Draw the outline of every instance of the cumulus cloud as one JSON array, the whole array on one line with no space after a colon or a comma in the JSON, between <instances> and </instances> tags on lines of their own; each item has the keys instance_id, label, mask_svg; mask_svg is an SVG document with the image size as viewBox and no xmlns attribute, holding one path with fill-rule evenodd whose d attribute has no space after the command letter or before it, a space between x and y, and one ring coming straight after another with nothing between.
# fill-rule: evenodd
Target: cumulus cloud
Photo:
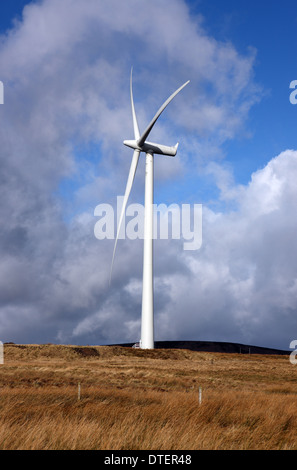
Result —
<instances>
[{"instance_id":1,"label":"cumulus cloud","mask_svg":"<svg viewBox=\"0 0 297 470\"><path fill-rule=\"evenodd\" d=\"M59 341L63 342L104 343L139 340L140 322L142 241L121 241L118 247L112 286L108 287L109 271L113 245L113 240L98 241L94 236L94 208L101 202L116 203L116 196L123 192L131 155L122 145L123 139L132 137L129 85L130 67L134 66L135 99L140 128L144 127L170 92L190 77L192 84L183 91L183 99L176 99L159 121L152 138L172 145L179 135L183 140L179 157L174 161L157 160L156 178L160 186L182 174L185 182L190 162L192 174L200 163L215 178L223 201L234 200L236 209L219 213L204 207L203 248L196 252L183 252L182 242L161 240L155 243L157 339L199 339L242 340L285 346L294 321L296 281L293 259L294 239L294 174L296 180L296 152L288 151L272 160L266 167L253 174L249 186L239 188L222 164L217 162L209 165L209 158L220 153L220 145L240 132L250 109L257 101L261 93L253 78L254 50L240 55L232 44L222 43L206 34L201 16L191 16L184 0L171 0L169 11L166 0L145 2L139 7L139 0L120 2L116 0L45 0L25 6L22 19L0 41L1 78L5 86L5 105L0 106L1 171L0 246L1 254L0 281L0 322L1 340L25 342ZM139 203L143 197L143 180L144 166L141 161L132 196ZM176 194L172 184L171 199Z\"/></svg>"},{"instance_id":2,"label":"cumulus cloud","mask_svg":"<svg viewBox=\"0 0 297 470\"><path fill-rule=\"evenodd\" d=\"M273 159L262 169L254 173L249 184L239 188L233 187L233 194L236 199L236 210L218 213L204 207L203 246L199 252L183 254L185 264L191 267L191 275L181 277L178 273L166 276L169 283L176 312L183 312L182 318L177 314L171 319L172 337L178 334L186 337L192 324L191 339L232 340L236 337L239 341L279 346L287 349L296 328L296 286L297 272L294 254L297 248L296 235L297 223L295 215L296 209L296 187L294 183L297 173L297 151L288 150ZM231 188L222 186L222 197L229 197ZM167 314L168 318L172 315L170 303Z\"/></svg>"}]
</instances>

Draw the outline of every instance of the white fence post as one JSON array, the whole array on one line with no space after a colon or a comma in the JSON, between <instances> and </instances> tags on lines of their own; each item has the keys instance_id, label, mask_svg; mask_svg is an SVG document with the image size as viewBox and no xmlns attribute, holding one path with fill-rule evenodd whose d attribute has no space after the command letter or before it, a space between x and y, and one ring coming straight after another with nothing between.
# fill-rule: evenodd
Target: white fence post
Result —
<instances>
[{"instance_id":1,"label":"white fence post","mask_svg":"<svg viewBox=\"0 0 297 470\"><path fill-rule=\"evenodd\" d=\"M202 387L199 387L199 405L201 405L202 401Z\"/></svg>"}]
</instances>

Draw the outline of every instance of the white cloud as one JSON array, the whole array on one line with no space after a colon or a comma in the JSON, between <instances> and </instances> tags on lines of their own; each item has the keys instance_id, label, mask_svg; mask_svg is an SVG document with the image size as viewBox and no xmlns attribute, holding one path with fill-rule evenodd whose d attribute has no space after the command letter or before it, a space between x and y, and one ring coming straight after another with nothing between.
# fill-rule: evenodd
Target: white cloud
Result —
<instances>
[{"instance_id":1,"label":"white cloud","mask_svg":"<svg viewBox=\"0 0 297 470\"><path fill-rule=\"evenodd\" d=\"M216 214L208 209L204 210L204 220L203 247L199 252L186 254L184 261L191 267L191 275L181 278L178 273L168 274L176 315L172 317L171 302L168 306L168 315L171 315L171 324L177 326L170 335L175 336L183 331L183 335L190 335L189 339L202 339L232 340L235 336L239 340L288 348L291 338L295 335L297 302L295 295L297 274L295 255L297 247L296 234L297 227L296 210L297 189L293 182L297 176L297 151L288 150L273 159L262 169L253 174L250 183L237 192L237 210ZM178 313L183 310L182 323ZM205 338L210 330L213 337Z\"/></svg>"}]
</instances>

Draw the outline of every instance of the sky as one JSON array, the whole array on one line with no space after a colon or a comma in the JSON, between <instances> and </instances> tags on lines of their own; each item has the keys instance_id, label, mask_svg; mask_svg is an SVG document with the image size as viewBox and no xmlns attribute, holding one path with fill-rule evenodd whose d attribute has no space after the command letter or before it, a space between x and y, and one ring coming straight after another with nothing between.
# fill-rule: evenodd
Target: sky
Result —
<instances>
[{"instance_id":1,"label":"sky","mask_svg":"<svg viewBox=\"0 0 297 470\"><path fill-rule=\"evenodd\" d=\"M14 0L0 4L0 78L4 86L4 104L0 104L0 222L0 341L21 343L106 344L137 342L140 338L143 240L119 240L110 284L109 279L114 239L97 239L93 231L98 218L94 213L96 207L105 203L116 209L117 197L123 195L133 152L123 145L123 140L134 138L129 90L130 72L133 66L133 92L140 131L144 129L164 100L186 80L191 82L168 106L151 133L150 140L169 145L180 144L176 158L155 156L155 203L160 204L202 204L202 246L196 250L184 250L183 239L156 240L154 244L154 280L155 340L188 340L233 342L285 349L297 338L297 131L297 107L290 102L290 83L297 79L297 6L292 0L261 2L253 0L171 0L169 9L167 0L125 0L44 0L36 1ZM144 157L142 153L129 202L142 204L144 197Z\"/></svg>"}]
</instances>

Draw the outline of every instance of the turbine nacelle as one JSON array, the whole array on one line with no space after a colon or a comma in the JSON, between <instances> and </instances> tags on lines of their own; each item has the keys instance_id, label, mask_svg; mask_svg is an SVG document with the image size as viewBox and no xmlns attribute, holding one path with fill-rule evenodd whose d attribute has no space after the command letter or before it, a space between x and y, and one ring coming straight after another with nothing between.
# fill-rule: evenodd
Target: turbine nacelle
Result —
<instances>
[{"instance_id":1,"label":"turbine nacelle","mask_svg":"<svg viewBox=\"0 0 297 470\"><path fill-rule=\"evenodd\" d=\"M124 140L123 144L131 148L140 152L151 153L165 155L173 157L176 155L178 146L178 142L175 146L167 146L159 144L146 141L142 146L139 145L137 140Z\"/></svg>"}]
</instances>

